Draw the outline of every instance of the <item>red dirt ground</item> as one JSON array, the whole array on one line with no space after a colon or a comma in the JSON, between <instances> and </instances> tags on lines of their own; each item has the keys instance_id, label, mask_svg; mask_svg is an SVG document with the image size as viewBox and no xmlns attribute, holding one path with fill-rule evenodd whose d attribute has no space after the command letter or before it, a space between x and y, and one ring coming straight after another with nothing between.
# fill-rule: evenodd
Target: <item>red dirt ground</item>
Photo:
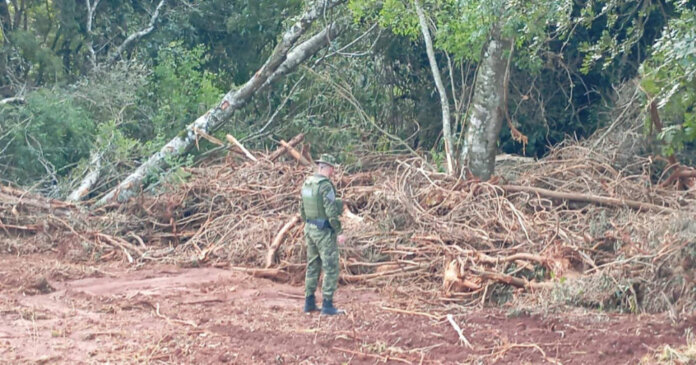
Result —
<instances>
[{"instance_id":1,"label":"red dirt ground","mask_svg":"<svg viewBox=\"0 0 696 365\"><path fill-rule=\"evenodd\" d=\"M469 310L452 313L473 346L471 350L459 343L457 334L446 319L419 313L401 313L392 309L397 305L384 292L346 285L337 292L337 305L349 311L345 316L329 317L302 314L303 287L278 283L219 268L184 268L154 264L141 269L125 268L116 262L93 266L70 264L47 255L17 256L0 255L0 363L173 363L292 364L371 364L375 363L450 364L460 363L491 364L634 364L646 354L665 344L676 346L685 345L687 332L696 327L696 316L673 322L664 315L636 316L577 311L570 313L508 318L500 309Z\"/></svg>"}]
</instances>

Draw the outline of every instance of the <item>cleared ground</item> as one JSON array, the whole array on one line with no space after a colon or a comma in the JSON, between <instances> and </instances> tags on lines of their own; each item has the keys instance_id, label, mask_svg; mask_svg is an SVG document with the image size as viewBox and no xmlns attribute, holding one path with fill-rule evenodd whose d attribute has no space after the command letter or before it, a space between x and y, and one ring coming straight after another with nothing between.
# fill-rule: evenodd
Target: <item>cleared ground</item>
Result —
<instances>
[{"instance_id":1,"label":"cleared ground","mask_svg":"<svg viewBox=\"0 0 696 365\"><path fill-rule=\"evenodd\" d=\"M5 363L226 363L252 364L417 363L539 364L544 363L582 364L634 364L663 345L683 346L690 328L696 327L696 317L671 322L665 315L634 316L581 312L540 316L509 316L499 308L453 313L463 332L473 346L472 350L461 344L455 331L442 313L402 312L397 301L374 289L342 286L337 295L337 305L348 310L348 315L331 318L301 313L303 288L274 282L219 268L182 268L157 264L139 270L123 268L120 263L108 263L96 267L68 264L48 255L0 256L0 359Z\"/></svg>"}]
</instances>

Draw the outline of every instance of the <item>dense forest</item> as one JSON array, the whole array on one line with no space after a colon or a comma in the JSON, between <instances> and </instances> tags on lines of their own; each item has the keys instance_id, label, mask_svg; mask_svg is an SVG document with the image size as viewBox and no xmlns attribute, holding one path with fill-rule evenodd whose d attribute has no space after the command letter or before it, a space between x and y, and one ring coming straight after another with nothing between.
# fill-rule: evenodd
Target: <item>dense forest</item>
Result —
<instances>
[{"instance_id":1,"label":"dense forest","mask_svg":"<svg viewBox=\"0 0 696 365\"><path fill-rule=\"evenodd\" d=\"M696 362L696 0L0 0L0 359L15 363L426 363L517 364L603 363L681 364ZM345 317L314 313L312 288L318 262L334 274L337 292L321 291L322 314L346 310ZM310 219L305 207L321 209L331 221ZM324 167L326 152L340 161L336 170Z\"/></svg>"},{"instance_id":2,"label":"dense forest","mask_svg":"<svg viewBox=\"0 0 696 365\"><path fill-rule=\"evenodd\" d=\"M304 131L314 153L333 152L350 166L362 150L415 154L443 172L486 179L492 175L495 155L502 152L532 157L543 157L552 146L566 139L583 139L610 122L621 85L632 83L648 118L639 121L652 144L650 153L658 157L657 173L671 163L690 164L696 135L696 4L687 0L595 1L548 0L540 1L459 0L235 1L7 0L0 4L0 183L29 187L48 196L66 198L89 180L74 199L103 196L143 165L136 182L149 186L170 172L220 149L196 137L202 132L223 139L229 133L249 148L263 148ZM162 153L178 138L176 153Z\"/></svg>"}]
</instances>

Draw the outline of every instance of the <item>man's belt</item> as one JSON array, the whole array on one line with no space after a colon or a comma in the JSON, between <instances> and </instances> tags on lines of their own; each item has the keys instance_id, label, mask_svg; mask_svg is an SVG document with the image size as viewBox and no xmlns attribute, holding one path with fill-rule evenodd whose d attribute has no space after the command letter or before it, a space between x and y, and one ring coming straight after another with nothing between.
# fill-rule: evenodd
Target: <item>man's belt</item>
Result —
<instances>
[{"instance_id":1,"label":"man's belt","mask_svg":"<svg viewBox=\"0 0 696 365\"><path fill-rule=\"evenodd\" d=\"M324 229L331 228L331 227L328 220L324 219L308 219L307 222L315 226L319 229Z\"/></svg>"}]
</instances>

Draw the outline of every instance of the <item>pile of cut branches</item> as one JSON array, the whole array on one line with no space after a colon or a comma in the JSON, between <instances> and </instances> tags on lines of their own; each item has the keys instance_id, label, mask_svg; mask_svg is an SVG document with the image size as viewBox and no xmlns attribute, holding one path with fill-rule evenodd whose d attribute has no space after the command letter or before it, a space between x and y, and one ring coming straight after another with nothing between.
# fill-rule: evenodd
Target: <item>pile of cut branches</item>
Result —
<instances>
[{"instance_id":1,"label":"pile of cut branches","mask_svg":"<svg viewBox=\"0 0 696 365\"><path fill-rule=\"evenodd\" d=\"M696 191L676 190L651 184L651 160L639 157L619 166L598 150L576 143L557 147L544 159L515 166L515 181L497 179L487 182L457 179L434 171L421 160L403 156L361 155L363 170L352 173L340 170L335 182L346 203L343 220L349 240L341 249L342 281L346 283L382 283L387 279L431 302L480 303L487 300L497 301L542 299L546 302L637 311L686 310L693 306L696 259ZM69 204L27 196L5 187L0 211L1 227L10 237L43 238L46 248L80 241L84 259L100 260L120 256L135 264L163 260L186 265L212 265L228 267L264 277L301 282L304 266L303 225L297 214L300 184L313 169L310 156L293 148L302 140L300 136L270 155L248 152L229 155L225 161L186 169L188 179L156 195L143 194L124 205L101 207L87 213ZM5 242L5 250L26 252ZM292 158L280 161L285 153Z\"/></svg>"}]
</instances>

